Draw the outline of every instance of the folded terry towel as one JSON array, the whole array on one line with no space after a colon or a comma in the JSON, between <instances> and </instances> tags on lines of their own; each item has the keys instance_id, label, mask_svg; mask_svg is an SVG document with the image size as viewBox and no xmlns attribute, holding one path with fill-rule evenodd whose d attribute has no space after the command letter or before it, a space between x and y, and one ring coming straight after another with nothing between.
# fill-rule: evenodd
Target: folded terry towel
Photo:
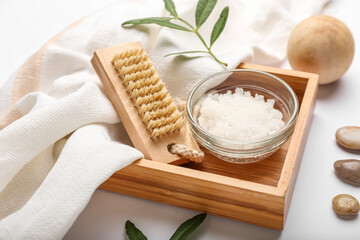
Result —
<instances>
[{"instance_id":1,"label":"folded terry towel","mask_svg":"<svg viewBox=\"0 0 360 240\"><path fill-rule=\"evenodd\" d=\"M164 54L187 50L203 50L203 45L190 33L182 32L153 25L132 27L127 29L121 28L121 23L128 19L167 15L162 1L142 0L136 1L124 0L107 8L100 10L72 25L47 43L24 64L4 86L0 91L0 153L0 239L61 239L86 205L96 188L116 171L142 157L142 154L131 146L128 137L91 66L90 61L94 50L133 41L141 41L160 75L170 91L172 96L184 99L192 87L202 79L212 73L223 70L224 68L207 56L192 58L182 56L164 58ZM286 57L286 44L288 36L297 22L304 18L321 12L329 0L305 0L300 2L295 0L238 0L236 1L219 1L214 11L200 30L202 35L209 38L212 28L224 6L230 5L229 19L223 33L215 44L213 50L218 57L228 63L230 68L235 68L242 61L278 66ZM196 0L179 0L175 2L179 16L193 22Z\"/></svg>"}]
</instances>

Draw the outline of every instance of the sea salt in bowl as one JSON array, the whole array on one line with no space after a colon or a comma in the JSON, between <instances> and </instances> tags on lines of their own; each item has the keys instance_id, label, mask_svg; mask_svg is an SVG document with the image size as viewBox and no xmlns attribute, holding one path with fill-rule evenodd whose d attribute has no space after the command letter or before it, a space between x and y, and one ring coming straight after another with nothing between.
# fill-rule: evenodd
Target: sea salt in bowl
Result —
<instances>
[{"instance_id":1,"label":"sea salt in bowl","mask_svg":"<svg viewBox=\"0 0 360 240\"><path fill-rule=\"evenodd\" d=\"M197 85L191 92L187 101L187 112L191 130L196 140L212 154L217 157L228 162L239 163L250 163L259 161L267 157L276 152L279 148L292 134L299 109L299 103L296 95L292 88L284 81L276 76L265 72L254 70L237 69L216 73L206 78ZM255 120L251 120L256 117L262 119L270 118L269 122L260 119L261 126L256 126ZM234 105L221 107L221 103L225 103L229 104L229 98L234 97ZM215 99L217 105L209 106L209 98ZM255 113L252 112L264 107L265 110ZM253 97L251 97L245 92L250 92ZM248 113L253 115L247 116L242 114ZM244 111L244 108L250 108L249 111ZM214 120L224 121L216 123ZM271 104L271 110L267 105ZM242 101L242 97L247 98ZM220 127L224 125L224 130ZM210 114L213 109L214 113ZM214 127L210 125L218 125Z\"/></svg>"}]
</instances>

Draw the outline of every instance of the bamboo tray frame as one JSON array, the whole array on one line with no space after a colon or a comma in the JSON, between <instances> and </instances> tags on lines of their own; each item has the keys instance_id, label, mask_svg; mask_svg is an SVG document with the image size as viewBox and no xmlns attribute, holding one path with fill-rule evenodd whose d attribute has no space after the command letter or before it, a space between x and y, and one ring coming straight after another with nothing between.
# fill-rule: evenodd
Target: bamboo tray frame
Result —
<instances>
[{"instance_id":1,"label":"bamboo tray frame","mask_svg":"<svg viewBox=\"0 0 360 240\"><path fill-rule=\"evenodd\" d=\"M218 159L207 153L203 164L190 163L179 166L143 159L137 161L115 173L99 187L103 189L190 209L236 220L276 229L283 229L285 222L308 133L313 113L318 85L318 75L310 73L288 70L246 63L242 63L237 68L259 70L273 74L283 79L293 88L298 97L300 104L300 110L293 134L289 140L274 154L266 159L257 163L241 165L227 163Z\"/></svg>"}]
</instances>

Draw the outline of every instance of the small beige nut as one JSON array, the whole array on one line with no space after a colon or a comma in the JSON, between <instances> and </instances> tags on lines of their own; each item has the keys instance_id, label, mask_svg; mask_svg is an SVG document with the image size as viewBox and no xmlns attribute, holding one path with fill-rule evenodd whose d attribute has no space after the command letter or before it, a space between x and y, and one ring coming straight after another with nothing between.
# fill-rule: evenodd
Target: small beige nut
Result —
<instances>
[{"instance_id":1,"label":"small beige nut","mask_svg":"<svg viewBox=\"0 0 360 240\"><path fill-rule=\"evenodd\" d=\"M348 194L340 194L336 196L335 196L332 201L333 208L336 213L340 215L355 215L359 213L360 208L358 200L352 196Z\"/></svg>"}]
</instances>

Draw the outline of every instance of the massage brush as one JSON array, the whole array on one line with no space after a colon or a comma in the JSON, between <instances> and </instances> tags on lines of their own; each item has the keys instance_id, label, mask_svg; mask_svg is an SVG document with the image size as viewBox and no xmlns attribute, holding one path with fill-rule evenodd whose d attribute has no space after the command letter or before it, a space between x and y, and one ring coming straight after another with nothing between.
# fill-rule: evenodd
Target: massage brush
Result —
<instances>
[{"instance_id":1,"label":"massage brush","mask_svg":"<svg viewBox=\"0 0 360 240\"><path fill-rule=\"evenodd\" d=\"M203 155L194 139L193 138L182 114L178 109L164 84L150 60L148 55L142 46L138 41L126 44L102 49L95 51L94 56L91 61L94 68L104 86L107 95L111 101L129 136L134 146L144 154L145 158L161 162L177 164L181 164L187 161L185 158L189 158L198 162Z\"/></svg>"}]
</instances>

